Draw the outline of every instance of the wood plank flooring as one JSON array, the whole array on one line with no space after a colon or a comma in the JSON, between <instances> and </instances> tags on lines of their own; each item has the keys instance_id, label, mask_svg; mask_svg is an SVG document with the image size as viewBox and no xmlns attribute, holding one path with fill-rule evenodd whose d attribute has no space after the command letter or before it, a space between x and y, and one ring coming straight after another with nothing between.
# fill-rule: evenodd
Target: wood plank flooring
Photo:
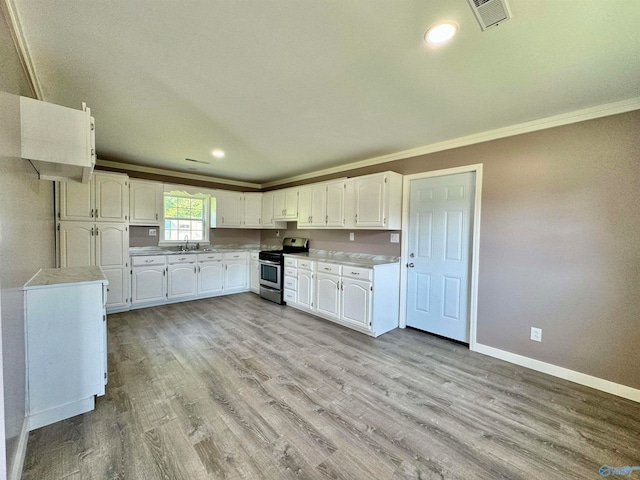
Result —
<instances>
[{"instance_id":1,"label":"wood plank flooring","mask_svg":"<svg viewBox=\"0 0 640 480\"><path fill-rule=\"evenodd\" d=\"M98 397L96 410L30 433L23 479L333 479L596 479L603 464L615 467L640 465L640 404L622 399L471 352L466 347L414 330L396 330L374 339L292 309L267 302L251 292L109 315L109 381L105 397Z\"/></svg>"}]
</instances>

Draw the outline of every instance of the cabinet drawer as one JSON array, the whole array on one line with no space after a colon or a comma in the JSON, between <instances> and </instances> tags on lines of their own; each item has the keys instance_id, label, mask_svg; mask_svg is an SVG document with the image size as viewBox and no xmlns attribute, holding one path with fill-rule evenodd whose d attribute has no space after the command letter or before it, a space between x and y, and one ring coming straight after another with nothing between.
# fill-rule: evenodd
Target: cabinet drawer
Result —
<instances>
[{"instance_id":1,"label":"cabinet drawer","mask_svg":"<svg viewBox=\"0 0 640 480\"><path fill-rule=\"evenodd\" d=\"M197 255L197 259L198 263L201 263L211 261L215 261L222 260L224 254L220 253L202 253L204 254L199 254Z\"/></svg>"},{"instance_id":2,"label":"cabinet drawer","mask_svg":"<svg viewBox=\"0 0 640 480\"><path fill-rule=\"evenodd\" d=\"M287 267L285 265L284 274L286 276L296 277L297 275L297 268Z\"/></svg>"},{"instance_id":3,"label":"cabinet drawer","mask_svg":"<svg viewBox=\"0 0 640 480\"><path fill-rule=\"evenodd\" d=\"M223 254L223 258L225 259L248 260L249 258L249 253L247 252L227 252Z\"/></svg>"},{"instance_id":4,"label":"cabinet drawer","mask_svg":"<svg viewBox=\"0 0 640 480\"><path fill-rule=\"evenodd\" d=\"M298 260L297 263L298 268L303 269L309 270L313 270L316 263L310 260Z\"/></svg>"},{"instance_id":5,"label":"cabinet drawer","mask_svg":"<svg viewBox=\"0 0 640 480\"><path fill-rule=\"evenodd\" d=\"M343 265L342 274L343 277L349 277L354 278L371 281L372 279L372 269L358 267L344 266Z\"/></svg>"},{"instance_id":6,"label":"cabinet drawer","mask_svg":"<svg viewBox=\"0 0 640 480\"><path fill-rule=\"evenodd\" d=\"M329 274L340 275L342 266L340 265L329 263L325 263L319 262L317 266L317 272L320 273L325 273Z\"/></svg>"},{"instance_id":7,"label":"cabinet drawer","mask_svg":"<svg viewBox=\"0 0 640 480\"><path fill-rule=\"evenodd\" d=\"M285 289L283 293L283 298L285 302L290 303L296 303L297 301L297 294L295 291L291 290Z\"/></svg>"},{"instance_id":8,"label":"cabinet drawer","mask_svg":"<svg viewBox=\"0 0 640 480\"><path fill-rule=\"evenodd\" d=\"M167 256L167 261L169 265L178 264L191 263L195 263L197 259L197 255L193 254L185 254L183 255L171 255Z\"/></svg>"},{"instance_id":9,"label":"cabinet drawer","mask_svg":"<svg viewBox=\"0 0 640 480\"><path fill-rule=\"evenodd\" d=\"M297 259L285 256L284 259L284 265L287 266L292 267L296 267L297 265Z\"/></svg>"},{"instance_id":10,"label":"cabinet drawer","mask_svg":"<svg viewBox=\"0 0 640 480\"><path fill-rule=\"evenodd\" d=\"M289 289L295 291L297 291L297 279L292 277L285 276L284 279L284 287L285 289Z\"/></svg>"},{"instance_id":11,"label":"cabinet drawer","mask_svg":"<svg viewBox=\"0 0 640 480\"><path fill-rule=\"evenodd\" d=\"M135 256L131 257L132 266L160 265L165 265L166 263L164 255L154 255L150 256Z\"/></svg>"}]
</instances>

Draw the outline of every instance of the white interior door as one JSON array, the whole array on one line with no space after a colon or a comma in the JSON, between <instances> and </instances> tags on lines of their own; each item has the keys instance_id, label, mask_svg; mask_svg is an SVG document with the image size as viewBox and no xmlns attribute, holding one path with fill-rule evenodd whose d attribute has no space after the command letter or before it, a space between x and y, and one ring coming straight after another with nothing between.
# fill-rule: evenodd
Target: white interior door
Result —
<instances>
[{"instance_id":1,"label":"white interior door","mask_svg":"<svg viewBox=\"0 0 640 480\"><path fill-rule=\"evenodd\" d=\"M475 183L475 172L457 174L410 181L409 205L409 223L407 257L408 264L407 277L406 325L457 340L469 343L469 292L471 264L470 260L473 204Z\"/></svg>"}]
</instances>

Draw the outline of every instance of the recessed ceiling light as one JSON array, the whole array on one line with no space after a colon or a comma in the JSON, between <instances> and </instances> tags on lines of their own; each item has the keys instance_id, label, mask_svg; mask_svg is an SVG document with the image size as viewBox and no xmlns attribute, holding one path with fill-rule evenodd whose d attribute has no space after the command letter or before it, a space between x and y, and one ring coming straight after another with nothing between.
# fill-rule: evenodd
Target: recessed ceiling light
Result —
<instances>
[{"instance_id":1,"label":"recessed ceiling light","mask_svg":"<svg viewBox=\"0 0 640 480\"><path fill-rule=\"evenodd\" d=\"M434 45L438 45L443 44L447 42L453 38L457 31L458 27L455 23L451 22L447 22L445 23L438 24L429 28L425 34L425 41L430 44Z\"/></svg>"},{"instance_id":2,"label":"recessed ceiling light","mask_svg":"<svg viewBox=\"0 0 640 480\"><path fill-rule=\"evenodd\" d=\"M215 149L211 152L214 157L219 159L224 158L225 154L225 153L223 150L219 149Z\"/></svg>"}]
</instances>

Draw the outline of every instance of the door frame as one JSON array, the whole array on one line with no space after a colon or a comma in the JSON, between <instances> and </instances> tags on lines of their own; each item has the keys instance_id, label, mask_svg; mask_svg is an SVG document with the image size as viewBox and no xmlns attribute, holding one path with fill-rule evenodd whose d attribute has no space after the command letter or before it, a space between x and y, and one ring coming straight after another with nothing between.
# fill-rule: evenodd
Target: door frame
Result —
<instances>
[{"instance_id":1,"label":"door frame","mask_svg":"<svg viewBox=\"0 0 640 480\"><path fill-rule=\"evenodd\" d=\"M403 181L402 208L402 224L401 231L402 235L401 252L400 305L399 328L406 328L406 312L407 280L409 213L410 191L411 181L433 177L446 176L463 173L475 172L475 189L473 215L472 242L470 255L471 265L471 272L469 280L469 291L470 295L469 308L469 320L470 324L469 337L469 350L476 351L477 319L478 288L480 230L483 163L445 169L418 173L404 176Z\"/></svg>"}]
</instances>

